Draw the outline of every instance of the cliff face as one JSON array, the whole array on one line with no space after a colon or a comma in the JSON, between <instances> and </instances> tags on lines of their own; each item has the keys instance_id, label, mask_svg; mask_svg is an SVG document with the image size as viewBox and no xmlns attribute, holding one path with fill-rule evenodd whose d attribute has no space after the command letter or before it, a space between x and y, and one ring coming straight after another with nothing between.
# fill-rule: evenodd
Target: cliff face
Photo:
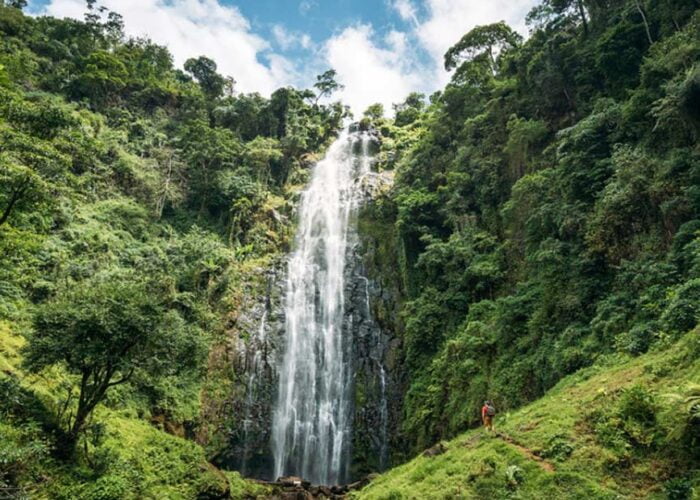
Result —
<instances>
[{"instance_id":1,"label":"cliff face","mask_svg":"<svg viewBox=\"0 0 700 500\"><path fill-rule=\"evenodd\" d=\"M250 270L241 284L239 293L240 301L234 302L228 320L226 335L210 353L207 381L203 395L203 406L198 441L205 445L213 462L220 467L239 471L246 476L268 479L272 466L270 447L270 423L272 419L272 408L277 381L278 352L284 329L283 299L285 263L283 258L277 257L270 261Z\"/></svg>"},{"instance_id":2,"label":"cliff face","mask_svg":"<svg viewBox=\"0 0 700 500\"><path fill-rule=\"evenodd\" d=\"M396 404L401 377L396 368L396 351L400 346L395 335L393 322L382 322L379 318L392 296L392 291L384 288L383 278L372 271L376 260L374 236L362 231L363 212L374 202L378 187L388 184L390 179L374 175L366 181L366 204L360 215L348 249L348 265L346 269L346 328L350 329L353 340L355 399L353 429L351 477L356 478L374 471L383 470L389 466L392 437L395 433L398 408Z\"/></svg>"},{"instance_id":3,"label":"cliff face","mask_svg":"<svg viewBox=\"0 0 700 500\"><path fill-rule=\"evenodd\" d=\"M360 355L357 370L356 401L363 401L364 405L358 405L355 420L354 463L357 474L381 470L404 459L405 446L400 436L400 428L403 399L407 385L407 375L404 370L403 327L399 312L403 295L403 284L398 257L399 253L392 214L386 213L386 198L393 183L393 172L385 172L375 175L368 183L367 200L358 217L358 243L355 254L360 275L366 277L365 284L373 328L378 332L375 336L379 341L378 347L382 355L380 373L376 373L376 365L369 365L364 361L374 359L363 343L359 342ZM363 444L369 442L377 442L378 417L383 417L386 423L384 449L378 454ZM377 409L376 401L383 401L383 406Z\"/></svg>"},{"instance_id":4,"label":"cliff face","mask_svg":"<svg viewBox=\"0 0 700 500\"><path fill-rule=\"evenodd\" d=\"M402 326L397 313L403 290L397 266L393 221L383 213L383 200L394 181L391 172L372 173L358 180L365 201L354 217L348 237L344 283L345 315L342 327L352 341L353 389L354 393L350 480L388 468L402 449L398 433L406 377L404 373L401 336ZM203 395L203 407L198 435L199 442L205 445L213 462L223 468L240 471L248 476L272 480L273 461L271 445L271 429L284 341L287 258L281 254L247 270L242 277L227 320L226 334L211 351L207 382Z\"/></svg>"}]
</instances>

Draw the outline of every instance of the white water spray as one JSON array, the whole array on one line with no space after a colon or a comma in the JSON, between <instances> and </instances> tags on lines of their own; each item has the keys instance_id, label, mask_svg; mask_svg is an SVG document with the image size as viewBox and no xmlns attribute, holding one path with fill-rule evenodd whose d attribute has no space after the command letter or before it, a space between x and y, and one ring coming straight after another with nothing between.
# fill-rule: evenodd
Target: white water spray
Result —
<instances>
[{"instance_id":1,"label":"white water spray","mask_svg":"<svg viewBox=\"0 0 700 500\"><path fill-rule=\"evenodd\" d=\"M256 399L260 397L263 383L264 359L267 354L267 340L266 331L267 309L263 313L257 332L250 341L250 345L253 356L248 367L248 377L246 387L246 397L244 406L243 429L243 454L241 464L241 472L246 475L248 471L248 459L251 451L250 442L250 430L255 417L254 410Z\"/></svg>"},{"instance_id":2,"label":"white water spray","mask_svg":"<svg viewBox=\"0 0 700 500\"><path fill-rule=\"evenodd\" d=\"M344 132L331 146L325 158L314 167L310 184L301 199L299 225L296 237L296 249L289 260L285 308L285 350L279 373L278 395L273 416L272 442L276 477L288 474L299 475L317 484L337 484L347 478L352 430L352 341L343 326L345 311L345 273L348 245L348 233L353 213L362 197L360 179L370 171L369 136Z\"/></svg>"}]
</instances>

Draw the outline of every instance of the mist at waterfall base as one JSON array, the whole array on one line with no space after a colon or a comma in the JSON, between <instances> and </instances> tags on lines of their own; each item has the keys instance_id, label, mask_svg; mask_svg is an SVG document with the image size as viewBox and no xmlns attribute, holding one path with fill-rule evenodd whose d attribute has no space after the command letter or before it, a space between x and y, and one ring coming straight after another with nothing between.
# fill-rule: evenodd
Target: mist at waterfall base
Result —
<instances>
[{"instance_id":1,"label":"mist at waterfall base","mask_svg":"<svg viewBox=\"0 0 700 500\"><path fill-rule=\"evenodd\" d=\"M355 216L363 197L362 179L371 174L370 137L367 133L345 131L330 147L325 158L314 167L309 185L301 197L295 248L288 261L284 307L284 330L278 374L277 397L273 402L271 444L274 463L273 479L285 475L296 475L317 484L337 484L348 481L351 457L355 387L353 368L354 342L353 333L358 330L358 322L370 320L369 297L364 276L364 312L351 311L349 305L350 277L358 273L349 270L357 243ZM386 400L377 402L382 414L381 429L377 429L380 442L379 453L386 455ZM381 398L385 398L385 381L380 350L375 352L374 361L381 376ZM386 463L386 456L381 456L378 463Z\"/></svg>"}]
</instances>

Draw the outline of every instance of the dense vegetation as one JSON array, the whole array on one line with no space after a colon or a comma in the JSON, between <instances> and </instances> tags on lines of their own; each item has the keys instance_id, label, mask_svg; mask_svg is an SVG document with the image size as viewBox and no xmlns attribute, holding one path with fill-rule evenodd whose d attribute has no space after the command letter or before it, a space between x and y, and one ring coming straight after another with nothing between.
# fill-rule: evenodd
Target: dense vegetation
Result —
<instances>
[{"instance_id":1,"label":"dense vegetation","mask_svg":"<svg viewBox=\"0 0 700 500\"><path fill-rule=\"evenodd\" d=\"M207 352L226 328L227 314L241 292L239 285L249 264L287 248L294 186L304 184L310 159L335 136L347 111L340 104L320 105L315 91L280 88L269 97L236 93L234 81L217 73L215 63L204 56L186 61L183 72L174 67L170 52L148 40L125 38L121 17L89 2L84 22L23 15L21 2L0 3L0 340L2 365L0 405L0 487L29 488L24 492L54 498L190 497L209 490L211 483L225 491L227 479L209 470L201 447L166 435L141 420L149 418L182 437L191 436L200 416L200 395L207 366ZM336 88L332 71L318 78L317 92L325 97Z\"/></svg>"},{"instance_id":2,"label":"dense vegetation","mask_svg":"<svg viewBox=\"0 0 700 500\"><path fill-rule=\"evenodd\" d=\"M395 378L405 389L398 432L392 439L394 458L403 458L478 424L480 402L489 397L508 418L502 428L525 448L557 466L555 477L509 443L471 432L447 445L449 452L436 460L422 457L381 478L363 494L378 498L476 495L493 497L659 495L687 499L699 481L698 329L700 300L700 0L545 0L529 14L530 37L526 41L502 22L467 32L445 55L445 67L454 74L446 88L428 98L416 93L394 106L391 120L379 104L369 108L360 124L381 138L377 168L395 171L395 185L361 213L360 232L373 249L366 268L390 290L387 303L372 304L378 321L402 337ZM177 70L168 51L148 40L125 38L121 17L90 2L84 21L24 16L21 1L0 2L0 488L45 498L210 498L264 494L268 491L208 464L226 443L196 442L221 415L202 407L228 389L220 380L236 377L227 359L219 359L234 312L251 289L250 277L288 248L295 195L307 179L308 166L336 135L348 111L340 104L318 104L339 87L332 69L318 77L314 91L280 88L269 97L235 92L235 81L218 73L215 62L202 55Z\"/></svg>"},{"instance_id":3,"label":"dense vegetation","mask_svg":"<svg viewBox=\"0 0 700 500\"><path fill-rule=\"evenodd\" d=\"M425 102L415 95L397 107L394 123L381 118L376 105L365 113L365 126L376 126L384 137L382 168L396 168L394 192L364 214L370 231L394 234L394 248L377 268L389 283L398 274L401 295L399 328L403 328L408 386L403 408L402 432L415 452L478 423L481 401L490 397L503 412L541 397L562 378L615 353L637 356L652 350L665 350L696 325L700 317L700 64L700 4L696 1L546 0L528 15L531 36L526 42L503 23L480 27L466 34L445 56L445 67L454 71L450 84ZM688 459L697 442L697 407L681 411L695 425L692 438L674 443L674 454ZM642 389L641 398L656 398Z\"/></svg>"},{"instance_id":4,"label":"dense vegetation","mask_svg":"<svg viewBox=\"0 0 700 500\"><path fill-rule=\"evenodd\" d=\"M389 471L376 479L355 497L370 499L410 498L523 498L602 499L639 498L683 500L691 498L700 483L700 475L687 455L678 455L679 443L698 432L689 427L686 412L700 400L700 387L696 384L700 373L700 339L697 329L669 348L636 356L613 354L600 359L596 364L566 377L543 397L524 407L497 418L496 435L474 429L440 445L442 453L422 455ZM692 395L675 399L679 387L692 387Z\"/></svg>"}]
</instances>

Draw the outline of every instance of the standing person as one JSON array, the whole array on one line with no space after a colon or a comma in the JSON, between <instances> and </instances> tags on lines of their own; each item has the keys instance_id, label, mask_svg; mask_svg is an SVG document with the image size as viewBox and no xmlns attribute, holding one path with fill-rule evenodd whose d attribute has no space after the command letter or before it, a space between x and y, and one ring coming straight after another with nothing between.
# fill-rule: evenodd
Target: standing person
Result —
<instances>
[{"instance_id":1,"label":"standing person","mask_svg":"<svg viewBox=\"0 0 700 500\"><path fill-rule=\"evenodd\" d=\"M495 408L490 400L485 400L481 410L482 423L487 431L493 431L493 420L495 416L496 412Z\"/></svg>"}]
</instances>

